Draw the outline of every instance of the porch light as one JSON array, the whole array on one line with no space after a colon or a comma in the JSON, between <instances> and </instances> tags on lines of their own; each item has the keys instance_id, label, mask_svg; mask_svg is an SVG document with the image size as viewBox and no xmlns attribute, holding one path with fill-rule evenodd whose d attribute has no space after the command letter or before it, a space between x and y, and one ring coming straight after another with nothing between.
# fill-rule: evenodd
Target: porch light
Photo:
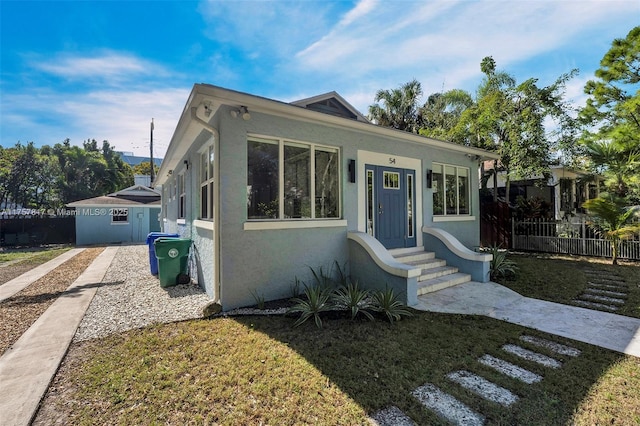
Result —
<instances>
[{"instance_id":1,"label":"porch light","mask_svg":"<svg viewBox=\"0 0 640 426\"><path fill-rule=\"evenodd\" d=\"M352 159L348 161L349 181L349 182L354 183L356 182L356 161Z\"/></svg>"},{"instance_id":2,"label":"porch light","mask_svg":"<svg viewBox=\"0 0 640 426\"><path fill-rule=\"evenodd\" d=\"M428 188L432 188L432 171L431 169L427 169L426 172L426 187Z\"/></svg>"}]
</instances>

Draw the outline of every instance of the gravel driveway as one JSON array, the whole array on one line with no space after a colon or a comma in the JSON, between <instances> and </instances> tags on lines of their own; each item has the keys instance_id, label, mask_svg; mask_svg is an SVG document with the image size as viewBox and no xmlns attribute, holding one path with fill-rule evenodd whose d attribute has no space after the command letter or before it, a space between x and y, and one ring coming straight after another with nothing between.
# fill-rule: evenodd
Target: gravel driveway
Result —
<instances>
[{"instance_id":1,"label":"gravel driveway","mask_svg":"<svg viewBox=\"0 0 640 426\"><path fill-rule=\"evenodd\" d=\"M112 334L159 323L165 323L198 318L202 316L202 307L211 301L205 292L196 284L188 284L165 288L160 287L158 279L149 272L148 248L145 244L120 247L104 278L75 335L74 342L103 337Z\"/></svg>"}]
</instances>

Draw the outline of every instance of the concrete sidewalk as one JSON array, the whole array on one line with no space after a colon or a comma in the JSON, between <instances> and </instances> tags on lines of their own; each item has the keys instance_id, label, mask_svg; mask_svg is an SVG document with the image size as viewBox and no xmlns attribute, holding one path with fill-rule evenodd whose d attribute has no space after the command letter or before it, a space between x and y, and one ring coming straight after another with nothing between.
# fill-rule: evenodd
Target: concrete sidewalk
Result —
<instances>
[{"instance_id":1,"label":"concrete sidewalk","mask_svg":"<svg viewBox=\"0 0 640 426\"><path fill-rule=\"evenodd\" d=\"M1 285L0 286L0 302L12 296L25 288L29 285L42 277L68 260L85 250L84 248L76 248L70 250L43 264Z\"/></svg>"},{"instance_id":2,"label":"concrete sidewalk","mask_svg":"<svg viewBox=\"0 0 640 426\"><path fill-rule=\"evenodd\" d=\"M640 357L640 319L525 297L501 285L491 282L485 283L470 282L418 297L420 303L413 307L419 310L437 312L482 315L531 328L627 354Z\"/></svg>"},{"instance_id":3,"label":"concrete sidewalk","mask_svg":"<svg viewBox=\"0 0 640 426\"><path fill-rule=\"evenodd\" d=\"M28 425L37 411L39 404L59 366L82 318L119 247L107 247L96 259L43 314L0 359L0 425L7 426Z\"/></svg>"}]
</instances>

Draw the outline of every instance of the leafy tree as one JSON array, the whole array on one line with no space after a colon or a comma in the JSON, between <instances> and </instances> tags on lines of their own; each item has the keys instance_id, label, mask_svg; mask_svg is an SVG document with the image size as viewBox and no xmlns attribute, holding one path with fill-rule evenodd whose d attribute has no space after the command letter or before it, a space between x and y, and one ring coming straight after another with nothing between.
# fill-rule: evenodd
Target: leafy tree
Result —
<instances>
[{"instance_id":1,"label":"leafy tree","mask_svg":"<svg viewBox=\"0 0 640 426\"><path fill-rule=\"evenodd\" d=\"M632 29L624 39L614 39L611 47L600 62L600 67L595 73L596 79L588 81L585 87L585 92L589 97L585 106L580 112L580 119L585 128L581 141L586 145L593 168L607 177L609 188L622 197L630 195L637 203L640 199L640 90L637 85L640 81L640 26Z\"/></svg>"},{"instance_id":2,"label":"leafy tree","mask_svg":"<svg viewBox=\"0 0 640 426\"><path fill-rule=\"evenodd\" d=\"M381 126L388 127L413 133L417 133L420 125L418 113L419 107L419 99L422 95L422 91L421 84L415 79L397 89L387 90L379 90L376 94L374 101L376 103L369 107L369 119Z\"/></svg>"},{"instance_id":3,"label":"leafy tree","mask_svg":"<svg viewBox=\"0 0 640 426\"><path fill-rule=\"evenodd\" d=\"M605 239L610 240L612 249L612 264L617 264L620 242L633 237L635 233L640 232L640 222L633 223L634 218L640 217L640 206L628 207L625 199L612 193L610 194L604 193L600 197L586 201L583 205L593 217L591 223Z\"/></svg>"},{"instance_id":4,"label":"leafy tree","mask_svg":"<svg viewBox=\"0 0 640 426\"><path fill-rule=\"evenodd\" d=\"M536 176L549 176L553 153L573 144L575 133L575 122L571 119L568 106L563 100L566 83L574 76L576 71L561 75L551 86L539 87L535 78L531 78L518 85L515 79L504 72L496 71L495 61L490 57L485 57L481 63L481 69L485 76L477 92L476 102L461 114L452 139L467 145L492 150L500 154L500 162L494 164L494 170L500 169L505 172L506 192L508 197L511 181ZM554 119L561 130L548 130L545 124L548 119Z\"/></svg>"},{"instance_id":5,"label":"leafy tree","mask_svg":"<svg viewBox=\"0 0 640 426\"><path fill-rule=\"evenodd\" d=\"M132 167L133 173L135 175L145 175L149 176L151 172L151 165L150 161L144 161ZM156 176L160 168L158 166L154 164L154 169Z\"/></svg>"},{"instance_id":6,"label":"leafy tree","mask_svg":"<svg viewBox=\"0 0 640 426\"><path fill-rule=\"evenodd\" d=\"M56 144L53 148L53 152L57 157L61 172L58 182L64 204L82 199L108 194L131 185L133 181L131 168L120 159L110 146L108 142L104 140L102 150L98 150L96 140L85 141L84 148L70 145L68 138L61 144Z\"/></svg>"},{"instance_id":7,"label":"leafy tree","mask_svg":"<svg viewBox=\"0 0 640 426\"><path fill-rule=\"evenodd\" d=\"M422 127L419 131L421 135L438 139L456 142L465 142L462 140L458 140L457 135L453 131L458 123L463 112L474 104L474 100L468 92L459 89L455 89L442 93L435 93L429 96L426 102L420 111L420 115Z\"/></svg>"}]
</instances>

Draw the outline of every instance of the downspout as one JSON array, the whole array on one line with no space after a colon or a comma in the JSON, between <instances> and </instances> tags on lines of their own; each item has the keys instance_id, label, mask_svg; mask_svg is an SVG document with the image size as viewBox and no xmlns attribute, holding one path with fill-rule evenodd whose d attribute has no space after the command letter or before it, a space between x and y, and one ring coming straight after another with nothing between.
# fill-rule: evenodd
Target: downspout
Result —
<instances>
[{"instance_id":1,"label":"downspout","mask_svg":"<svg viewBox=\"0 0 640 426\"><path fill-rule=\"evenodd\" d=\"M214 276L214 291L215 295L214 302L221 306L220 295L221 290L220 279L221 276L220 271L220 222L219 218L220 212L219 201L219 190L220 174L219 167L214 168L215 179L214 192L213 196L216 201L214 205L214 267L215 271ZM219 133L217 129L197 116L197 107L191 107L191 119L210 132L214 138L214 149L215 161L217 162L219 158ZM194 227L192 225L192 233Z\"/></svg>"}]
</instances>

